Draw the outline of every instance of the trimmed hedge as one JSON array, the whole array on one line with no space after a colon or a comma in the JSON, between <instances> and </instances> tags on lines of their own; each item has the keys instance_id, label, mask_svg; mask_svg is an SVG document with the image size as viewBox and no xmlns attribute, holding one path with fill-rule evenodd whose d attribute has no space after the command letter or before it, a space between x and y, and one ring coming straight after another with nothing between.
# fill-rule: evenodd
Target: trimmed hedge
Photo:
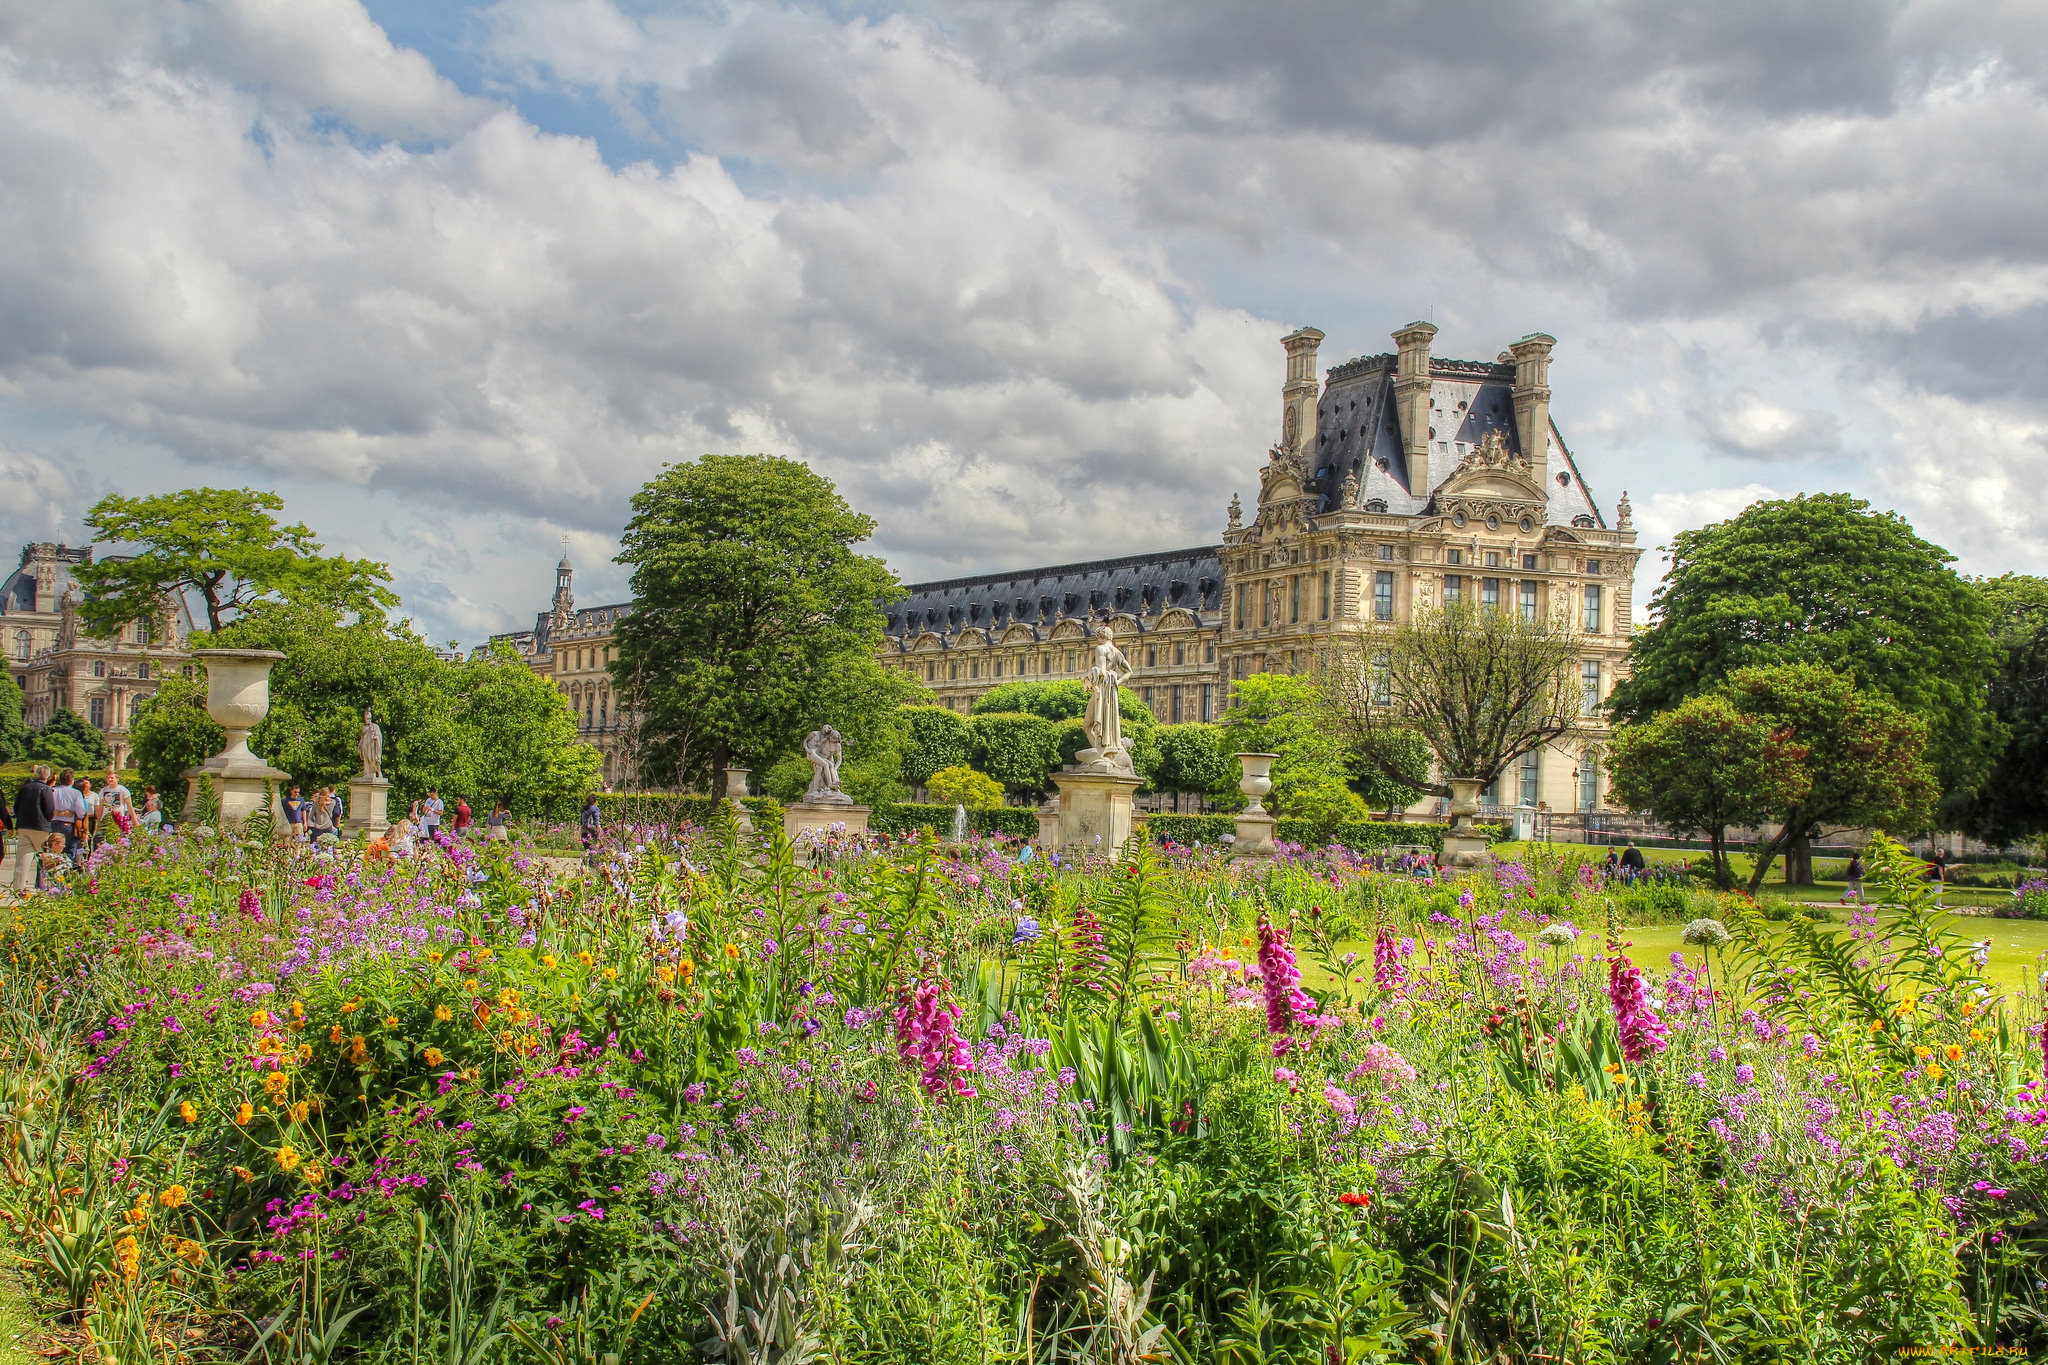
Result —
<instances>
[{"instance_id":1,"label":"trimmed hedge","mask_svg":"<svg viewBox=\"0 0 2048 1365\"><path fill-rule=\"evenodd\" d=\"M1421 846L1441 852L1445 826L1410 822L1360 821L1331 824L1284 817L1277 822L1276 838L1311 848L1321 848L1336 843L1359 853L1397 846ZM1185 845L1221 843L1224 835L1234 833L1234 818L1226 815L1207 816L1158 814L1147 817L1143 824L1155 840ZM1473 827L1491 843L1505 840L1509 831L1499 824L1478 824Z\"/></svg>"},{"instance_id":2,"label":"trimmed hedge","mask_svg":"<svg viewBox=\"0 0 2048 1365\"><path fill-rule=\"evenodd\" d=\"M1234 833L1234 819L1227 815L1197 815L1161 813L1143 817L1141 824L1155 842L1169 842L1186 847L1202 844L1216 844L1222 842L1223 836Z\"/></svg>"},{"instance_id":3,"label":"trimmed hedge","mask_svg":"<svg viewBox=\"0 0 2048 1365\"><path fill-rule=\"evenodd\" d=\"M944 836L951 835L956 807L942 804L903 802L874 808L869 819L869 829L882 833L899 834L922 829ZM1033 839L1039 830L1034 808L1006 806L967 811L968 829L973 834L996 834Z\"/></svg>"},{"instance_id":4,"label":"trimmed hedge","mask_svg":"<svg viewBox=\"0 0 2048 1365\"><path fill-rule=\"evenodd\" d=\"M675 823L681 822L707 826L715 816L720 799L708 796L662 793L598 793L596 797L601 817L607 822L616 821L639 824ZM747 797L741 802L749 811L757 828L782 825L783 805L771 797Z\"/></svg>"}]
</instances>

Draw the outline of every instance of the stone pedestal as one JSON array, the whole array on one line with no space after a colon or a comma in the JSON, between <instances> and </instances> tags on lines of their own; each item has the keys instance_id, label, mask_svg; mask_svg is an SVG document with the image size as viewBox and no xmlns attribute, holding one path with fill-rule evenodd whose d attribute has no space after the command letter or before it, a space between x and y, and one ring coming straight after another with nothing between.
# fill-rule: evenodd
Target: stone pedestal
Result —
<instances>
[{"instance_id":1,"label":"stone pedestal","mask_svg":"<svg viewBox=\"0 0 2048 1365\"><path fill-rule=\"evenodd\" d=\"M349 782L345 828L349 833L364 832L371 838L379 837L389 828L388 811L389 781L381 778L369 778L358 775Z\"/></svg>"},{"instance_id":2,"label":"stone pedestal","mask_svg":"<svg viewBox=\"0 0 2048 1365\"><path fill-rule=\"evenodd\" d=\"M1142 779L1111 774L1063 771L1052 778L1060 792L1056 839L1060 846L1098 850L1111 855L1131 836L1134 820L1134 795Z\"/></svg>"},{"instance_id":3,"label":"stone pedestal","mask_svg":"<svg viewBox=\"0 0 2048 1365\"><path fill-rule=\"evenodd\" d=\"M750 770L743 768L729 767L724 770L725 784L724 796L733 803L736 828L743 833L751 833L753 829L751 814L742 801L747 795L747 780Z\"/></svg>"},{"instance_id":4,"label":"stone pedestal","mask_svg":"<svg viewBox=\"0 0 2048 1365\"><path fill-rule=\"evenodd\" d=\"M1449 808L1450 824L1445 833L1442 865L1447 868L1468 869L1483 866L1488 860L1488 844L1485 838L1475 836L1472 830L1472 819L1478 808L1478 795L1483 785L1476 779L1450 778L1446 780L1453 791Z\"/></svg>"},{"instance_id":5,"label":"stone pedestal","mask_svg":"<svg viewBox=\"0 0 2048 1365\"><path fill-rule=\"evenodd\" d=\"M799 803L784 808L784 829L786 837L793 841L807 829L821 835L865 836L868 832L869 808L848 802L843 804L829 803Z\"/></svg>"},{"instance_id":6,"label":"stone pedestal","mask_svg":"<svg viewBox=\"0 0 2048 1365\"><path fill-rule=\"evenodd\" d=\"M248 734L266 717L269 705L268 676L274 663L286 657L281 651L246 649L206 649L193 652L208 670L207 714L225 730L225 750L184 773L188 786L185 814L188 820L196 819L200 781L209 781L219 803L219 823L224 828L239 824L264 807L268 783L268 803L274 820L283 825L282 797L291 775L273 768L248 749Z\"/></svg>"},{"instance_id":7,"label":"stone pedestal","mask_svg":"<svg viewBox=\"0 0 2048 1365\"><path fill-rule=\"evenodd\" d=\"M1035 810L1038 827L1037 844L1043 848L1056 848L1059 843L1060 799L1056 795Z\"/></svg>"},{"instance_id":8,"label":"stone pedestal","mask_svg":"<svg viewBox=\"0 0 2048 1365\"><path fill-rule=\"evenodd\" d=\"M1278 820L1263 808L1263 797L1271 791L1270 769L1278 755L1266 753L1241 753L1237 755L1242 771L1239 789L1247 798L1247 806L1236 816L1232 857L1270 856L1274 851L1274 838Z\"/></svg>"}]
</instances>

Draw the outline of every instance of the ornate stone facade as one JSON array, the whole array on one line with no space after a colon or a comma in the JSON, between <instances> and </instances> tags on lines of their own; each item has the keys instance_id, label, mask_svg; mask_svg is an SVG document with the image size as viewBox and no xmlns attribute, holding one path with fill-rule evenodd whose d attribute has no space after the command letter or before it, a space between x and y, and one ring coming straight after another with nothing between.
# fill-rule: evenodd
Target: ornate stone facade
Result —
<instances>
[{"instance_id":1,"label":"ornate stone facade","mask_svg":"<svg viewBox=\"0 0 2048 1365\"><path fill-rule=\"evenodd\" d=\"M944 704L963 711L986 690L1008 679L1077 678L1086 666L1089 623L1107 620L1134 669L1130 682L1163 722L1211 720L1227 702L1229 684L1255 673L1305 671L1332 636L1363 633L1455 598L1545 617L1562 608L1583 628L1582 680L1589 712L1625 669L1638 549L1624 493L1614 526L1607 525L1549 414L1551 337L1533 333L1489 363L1432 358L1433 325L1416 322L1394 334L1397 351L1346 361L1315 381L1320 332L1305 327L1282 339L1286 358L1279 441L1268 453L1251 522L1234 496L1219 546L911 585L909 599L888 608L884 660L932 686ZM1485 795L1488 813L1519 809L1600 814L1605 810L1604 721L1590 713L1581 732L1520 762Z\"/></svg>"},{"instance_id":2,"label":"ornate stone facade","mask_svg":"<svg viewBox=\"0 0 2048 1365\"><path fill-rule=\"evenodd\" d=\"M0 642L10 675L24 688L24 719L31 730L47 724L59 709L68 709L88 720L108 736L118 766L129 764L129 725L136 703L154 693L170 670L190 676L193 670L187 645L194 624L184 602L167 600L157 620L130 623L110 640L95 639L82 634L78 612L80 592L70 566L91 562L94 549L43 542L23 546L17 570L0 582Z\"/></svg>"},{"instance_id":3,"label":"ornate stone facade","mask_svg":"<svg viewBox=\"0 0 2048 1365\"><path fill-rule=\"evenodd\" d=\"M636 785L633 749L634 729L631 719L619 707L608 670L618 653L611 639L616 622L632 608L629 602L577 609L572 593L573 569L566 548L557 566L557 581L551 609L537 615L534 629L492 636L493 641L512 645L532 670L553 680L569 701L578 723L579 737L598 748L603 758L602 780L608 789L626 789Z\"/></svg>"}]
</instances>

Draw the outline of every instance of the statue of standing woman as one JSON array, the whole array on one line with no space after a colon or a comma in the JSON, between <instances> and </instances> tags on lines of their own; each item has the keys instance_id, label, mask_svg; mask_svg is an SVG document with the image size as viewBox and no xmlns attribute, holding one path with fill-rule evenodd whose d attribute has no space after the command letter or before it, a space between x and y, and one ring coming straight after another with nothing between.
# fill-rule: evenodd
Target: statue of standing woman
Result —
<instances>
[{"instance_id":1,"label":"statue of standing woman","mask_svg":"<svg viewBox=\"0 0 2048 1365\"><path fill-rule=\"evenodd\" d=\"M1094 633L1089 666L1081 679L1090 689L1083 721L1091 746L1075 755L1079 766L1086 770L1135 775L1131 756L1121 731L1119 687L1132 674L1128 659L1115 644L1111 629L1103 624Z\"/></svg>"},{"instance_id":2,"label":"statue of standing woman","mask_svg":"<svg viewBox=\"0 0 2048 1365\"><path fill-rule=\"evenodd\" d=\"M381 759L383 747L383 734L379 726L374 722L371 709L366 707L363 717L364 724L359 736L359 754L362 766L361 778L381 779Z\"/></svg>"}]
</instances>

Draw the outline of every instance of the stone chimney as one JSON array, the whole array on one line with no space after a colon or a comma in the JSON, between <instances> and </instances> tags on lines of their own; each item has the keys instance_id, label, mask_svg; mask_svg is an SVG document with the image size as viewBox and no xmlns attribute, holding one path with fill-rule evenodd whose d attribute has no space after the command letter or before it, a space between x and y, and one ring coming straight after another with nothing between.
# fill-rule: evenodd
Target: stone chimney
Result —
<instances>
[{"instance_id":1,"label":"stone chimney","mask_svg":"<svg viewBox=\"0 0 2048 1365\"><path fill-rule=\"evenodd\" d=\"M1510 346L1516 369L1512 397L1521 454L1540 473L1546 466L1550 423L1548 408L1551 392L1548 382L1548 370L1555 337L1535 332Z\"/></svg>"},{"instance_id":2,"label":"stone chimney","mask_svg":"<svg viewBox=\"0 0 2048 1365\"><path fill-rule=\"evenodd\" d=\"M1402 435L1409 479L1409 491L1420 498L1430 491L1430 449L1432 413L1430 367L1430 342L1438 330L1427 321L1417 321L1392 334L1399 351L1394 387L1397 418Z\"/></svg>"},{"instance_id":3,"label":"stone chimney","mask_svg":"<svg viewBox=\"0 0 2048 1365\"><path fill-rule=\"evenodd\" d=\"M1283 387L1283 415L1280 448L1287 455L1313 453L1317 440L1319 383L1317 373L1318 348L1325 335L1312 327L1303 327L1281 339L1287 354L1286 378Z\"/></svg>"}]
</instances>

